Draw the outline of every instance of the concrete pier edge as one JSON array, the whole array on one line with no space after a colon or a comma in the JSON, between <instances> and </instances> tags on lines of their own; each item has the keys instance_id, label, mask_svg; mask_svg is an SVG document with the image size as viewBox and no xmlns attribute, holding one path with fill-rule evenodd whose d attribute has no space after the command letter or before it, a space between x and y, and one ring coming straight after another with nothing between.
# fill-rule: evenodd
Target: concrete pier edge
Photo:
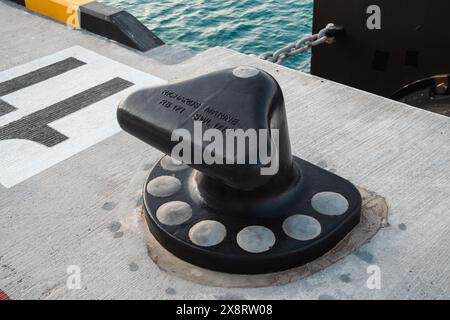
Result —
<instances>
[{"instance_id":1,"label":"concrete pier edge","mask_svg":"<svg viewBox=\"0 0 450 320\"><path fill-rule=\"evenodd\" d=\"M135 17L127 11L95 1L87 0L7 0L25 7L30 10L44 15L72 26L78 29L82 29L117 42L124 45L140 51L145 52L165 44L162 40L150 30Z\"/></svg>"}]
</instances>

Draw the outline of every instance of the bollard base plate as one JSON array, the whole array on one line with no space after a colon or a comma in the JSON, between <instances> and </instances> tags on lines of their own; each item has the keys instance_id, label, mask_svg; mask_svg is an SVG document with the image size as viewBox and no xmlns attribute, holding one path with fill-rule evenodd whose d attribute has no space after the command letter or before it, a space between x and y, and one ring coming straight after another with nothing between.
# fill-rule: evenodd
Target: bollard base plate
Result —
<instances>
[{"instance_id":1,"label":"bollard base plate","mask_svg":"<svg viewBox=\"0 0 450 320\"><path fill-rule=\"evenodd\" d=\"M361 195L349 181L294 156L294 164L300 171L302 176L294 193L289 195L289 206L279 203L279 210L273 205L273 215L240 215L210 207L202 198L195 186L195 170L167 156L161 159L152 169L144 187L144 214L151 233L162 246L177 257L199 267L234 274L261 274L281 271L303 265L323 255L337 245L360 221L361 209Z\"/></svg>"}]
</instances>

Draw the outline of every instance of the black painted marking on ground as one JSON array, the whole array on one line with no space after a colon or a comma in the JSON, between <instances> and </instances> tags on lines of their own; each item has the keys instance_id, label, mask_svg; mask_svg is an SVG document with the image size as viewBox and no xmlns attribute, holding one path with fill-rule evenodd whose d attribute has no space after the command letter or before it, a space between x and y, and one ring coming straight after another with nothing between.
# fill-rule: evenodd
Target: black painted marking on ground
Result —
<instances>
[{"instance_id":1,"label":"black painted marking on ground","mask_svg":"<svg viewBox=\"0 0 450 320\"><path fill-rule=\"evenodd\" d=\"M14 92L30 86L49 79L79 67L85 65L86 63L72 57L66 59L52 64L36 70L15 78L8 80L4 82L0 83L0 97Z\"/></svg>"},{"instance_id":2,"label":"black painted marking on ground","mask_svg":"<svg viewBox=\"0 0 450 320\"><path fill-rule=\"evenodd\" d=\"M0 117L16 110L18 109L16 108L4 101L0 99Z\"/></svg>"},{"instance_id":3,"label":"black painted marking on ground","mask_svg":"<svg viewBox=\"0 0 450 320\"><path fill-rule=\"evenodd\" d=\"M48 126L49 124L66 116L91 105L117 93L134 85L134 83L128 81L118 77L84 91L64 100L26 116L16 121L10 123L0 128L0 141L14 139L23 139L36 142L48 147L54 146L68 139L69 138Z\"/></svg>"}]
</instances>

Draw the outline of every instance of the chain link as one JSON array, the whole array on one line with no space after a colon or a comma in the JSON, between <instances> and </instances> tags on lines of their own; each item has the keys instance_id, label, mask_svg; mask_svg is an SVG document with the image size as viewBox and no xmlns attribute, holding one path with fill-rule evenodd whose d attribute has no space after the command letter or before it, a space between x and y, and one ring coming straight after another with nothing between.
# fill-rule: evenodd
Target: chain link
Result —
<instances>
[{"instance_id":1,"label":"chain link","mask_svg":"<svg viewBox=\"0 0 450 320\"><path fill-rule=\"evenodd\" d=\"M331 44L335 41L335 37L331 35L338 29L333 23L329 23L326 27L319 31L319 33L303 37L297 41L286 46L281 48L274 52L267 52L259 56L259 58L264 60L268 60L277 64L280 64L290 57L297 55L306 51L310 49L315 46L325 43Z\"/></svg>"}]
</instances>

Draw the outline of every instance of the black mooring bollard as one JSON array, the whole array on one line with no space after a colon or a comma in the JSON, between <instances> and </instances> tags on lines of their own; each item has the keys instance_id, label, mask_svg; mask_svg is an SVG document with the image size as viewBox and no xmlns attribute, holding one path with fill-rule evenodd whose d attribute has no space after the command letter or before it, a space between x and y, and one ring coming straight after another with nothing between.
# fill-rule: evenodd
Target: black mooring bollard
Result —
<instances>
[{"instance_id":1,"label":"black mooring bollard","mask_svg":"<svg viewBox=\"0 0 450 320\"><path fill-rule=\"evenodd\" d=\"M151 232L162 246L178 257L198 266L229 273L252 274L275 272L302 265L319 257L331 249L348 234L360 219L361 197L356 188L346 180L292 155L282 92L276 80L266 72L250 67L238 67L213 73L179 83L139 90L128 97L120 104L118 111L119 124L126 131L167 154L152 169L144 187L144 206L146 219Z\"/></svg>"}]
</instances>

